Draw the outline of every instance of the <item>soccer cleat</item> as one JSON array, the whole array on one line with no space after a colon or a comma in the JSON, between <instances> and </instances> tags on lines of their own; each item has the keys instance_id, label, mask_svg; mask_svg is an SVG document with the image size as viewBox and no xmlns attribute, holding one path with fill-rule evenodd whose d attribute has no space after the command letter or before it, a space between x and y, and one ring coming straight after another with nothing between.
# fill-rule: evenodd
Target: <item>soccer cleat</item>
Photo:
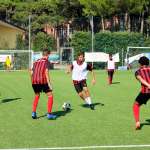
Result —
<instances>
[{"instance_id":1,"label":"soccer cleat","mask_svg":"<svg viewBox=\"0 0 150 150\"><path fill-rule=\"evenodd\" d=\"M140 130L141 129L140 122L136 122L136 127L135 128L136 130Z\"/></svg>"},{"instance_id":2,"label":"soccer cleat","mask_svg":"<svg viewBox=\"0 0 150 150\"><path fill-rule=\"evenodd\" d=\"M37 117L36 112L32 112L32 117L33 119L37 119Z\"/></svg>"},{"instance_id":3,"label":"soccer cleat","mask_svg":"<svg viewBox=\"0 0 150 150\"><path fill-rule=\"evenodd\" d=\"M89 106L91 110L94 110L95 109L93 104L90 104Z\"/></svg>"},{"instance_id":4,"label":"soccer cleat","mask_svg":"<svg viewBox=\"0 0 150 150\"><path fill-rule=\"evenodd\" d=\"M57 116L56 115L50 114L48 112L47 117L47 119L50 120L55 120Z\"/></svg>"}]
</instances>

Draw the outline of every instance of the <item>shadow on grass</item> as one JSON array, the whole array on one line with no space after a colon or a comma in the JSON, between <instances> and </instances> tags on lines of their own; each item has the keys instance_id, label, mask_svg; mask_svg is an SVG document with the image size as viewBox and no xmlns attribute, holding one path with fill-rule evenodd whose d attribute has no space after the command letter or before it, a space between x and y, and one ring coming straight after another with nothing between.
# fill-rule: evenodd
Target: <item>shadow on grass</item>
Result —
<instances>
[{"instance_id":1,"label":"shadow on grass","mask_svg":"<svg viewBox=\"0 0 150 150\"><path fill-rule=\"evenodd\" d=\"M102 103L92 103L92 106L93 104L95 109L95 106L100 105L100 106L104 106L104 104ZM82 104L81 106L85 108L89 108L89 105L87 104Z\"/></svg>"},{"instance_id":2,"label":"shadow on grass","mask_svg":"<svg viewBox=\"0 0 150 150\"><path fill-rule=\"evenodd\" d=\"M112 82L112 84L120 84L120 82Z\"/></svg>"},{"instance_id":3,"label":"shadow on grass","mask_svg":"<svg viewBox=\"0 0 150 150\"><path fill-rule=\"evenodd\" d=\"M60 117L64 116L72 111L72 108L71 110L65 111L56 111L51 113L55 115L57 116L56 119ZM45 115L38 116L37 119L39 119L47 116L47 114L43 114Z\"/></svg>"},{"instance_id":4,"label":"shadow on grass","mask_svg":"<svg viewBox=\"0 0 150 150\"><path fill-rule=\"evenodd\" d=\"M21 100L21 98L4 98L6 99L2 99L0 102L0 104L4 103L13 102L11 101Z\"/></svg>"},{"instance_id":5,"label":"shadow on grass","mask_svg":"<svg viewBox=\"0 0 150 150\"><path fill-rule=\"evenodd\" d=\"M62 117L60 116L64 116L72 111L74 109L71 109L67 111L57 111L52 113L58 117L56 118Z\"/></svg>"},{"instance_id":6,"label":"shadow on grass","mask_svg":"<svg viewBox=\"0 0 150 150\"><path fill-rule=\"evenodd\" d=\"M141 125L140 129L142 129L143 126L150 126L150 119L146 119L148 120L144 120L147 122L141 123Z\"/></svg>"}]
</instances>

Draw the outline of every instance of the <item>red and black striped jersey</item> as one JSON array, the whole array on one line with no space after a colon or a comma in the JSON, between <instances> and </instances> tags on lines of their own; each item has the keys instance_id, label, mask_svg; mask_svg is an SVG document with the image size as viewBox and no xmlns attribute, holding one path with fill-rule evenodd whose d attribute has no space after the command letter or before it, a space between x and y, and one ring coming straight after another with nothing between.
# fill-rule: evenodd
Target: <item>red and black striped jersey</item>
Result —
<instances>
[{"instance_id":1,"label":"red and black striped jersey","mask_svg":"<svg viewBox=\"0 0 150 150\"><path fill-rule=\"evenodd\" d=\"M150 67L142 67L135 72L135 76L141 76L146 82L150 84ZM148 87L142 84L141 85L141 93L150 93L150 89L148 89Z\"/></svg>"},{"instance_id":2,"label":"red and black striped jersey","mask_svg":"<svg viewBox=\"0 0 150 150\"><path fill-rule=\"evenodd\" d=\"M47 68L48 70L48 59L44 58L40 58L42 59L38 59L38 60L34 62L32 72L33 70L32 79L32 84L47 84L46 74L45 73Z\"/></svg>"}]
</instances>

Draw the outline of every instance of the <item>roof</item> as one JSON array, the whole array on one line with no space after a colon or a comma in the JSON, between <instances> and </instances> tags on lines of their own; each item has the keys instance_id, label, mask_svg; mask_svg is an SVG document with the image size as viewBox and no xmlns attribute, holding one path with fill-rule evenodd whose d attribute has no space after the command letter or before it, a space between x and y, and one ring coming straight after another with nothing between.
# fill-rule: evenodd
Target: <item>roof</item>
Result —
<instances>
[{"instance_id":1,"label":"roof","mask_svg":"<svg viewBox=\"0 0 150 150\"><path fill-rule=\"evenodd\" d=\"M1 20L0 21L0 25L10 28L18 30L22 32L25 32L25 29L22 29L22 28L7 22L5 22Z\"/></svg>"}]
</instances>

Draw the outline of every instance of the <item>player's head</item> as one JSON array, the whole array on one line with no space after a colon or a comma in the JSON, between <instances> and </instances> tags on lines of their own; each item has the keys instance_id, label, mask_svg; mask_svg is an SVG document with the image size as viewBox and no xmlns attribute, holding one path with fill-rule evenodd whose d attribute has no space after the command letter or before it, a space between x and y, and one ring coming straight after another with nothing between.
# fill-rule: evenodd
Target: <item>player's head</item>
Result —
<instances>
[{"instance_id":1,"label":"player's head","mask_svg":"<svg viewBox=\"0 0 150 150\"><path fill-rule=\"evenodd\" d=\"M48 57L50 53L50 52L46 47L44 50L43 48L42 54L44 57Z\"/></svg>"},{"instance_id":2,"label":"player's head","mask_svg":"<svg viewBox=\"0 0 150 150\"><path fill-rule=\"evenodd\" d=\"M79 62L83 62L84 60L84 52L79 52L77 56L77 59Z\"/></svg>"},{"instance_id":3,"label":"player's head","mask_svg":"<svg viewBox=\"0 0 150 150\"><path fill-rule=\"evenodd\" d=\"M149 64L149 59L147 57L143 56L138 60L140 61L138 61L141 66L145 66L143 65L148 66Z\"/></svg>"},{"instance_id":4,"label":"player's head","mask_svg":"<svg viewBox=\"0 0 150 150\"><path fill-rule=\"evenodd\" d=\"M110 52L109 56L109 60L110 60L114 59L112 58L112 54Z\"/></svg>"}]
</instances>

